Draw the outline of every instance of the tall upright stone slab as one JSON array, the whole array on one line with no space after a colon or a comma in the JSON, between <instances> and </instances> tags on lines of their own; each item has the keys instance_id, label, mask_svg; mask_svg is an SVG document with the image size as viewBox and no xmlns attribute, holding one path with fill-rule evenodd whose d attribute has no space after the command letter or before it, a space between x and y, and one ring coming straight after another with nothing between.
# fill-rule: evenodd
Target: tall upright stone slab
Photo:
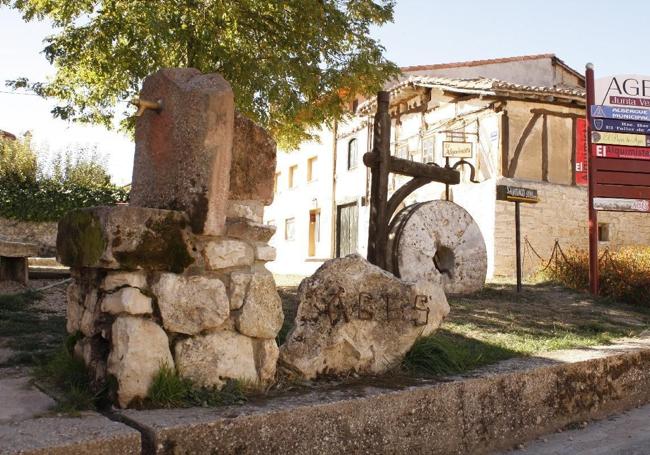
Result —
<instances>
[{"instance_id":1,"label":"tall upright stone slab","mask_svg":"<svg viewBox=\"0 0 650 455\"><path fill-rule=\"evenodd\" d=\"M191 222L192 231L197 234L220 235L224 233L227 200L229 194L234 124L234 97L230 84L218 74L202 74L198 70L189 68L161 69L145 79L140 96L142 100L161 102L160 110L147 109L137 120L135 141L136 145L130 204L137 206L187 211Z\"/></svg>"}]
</instances>

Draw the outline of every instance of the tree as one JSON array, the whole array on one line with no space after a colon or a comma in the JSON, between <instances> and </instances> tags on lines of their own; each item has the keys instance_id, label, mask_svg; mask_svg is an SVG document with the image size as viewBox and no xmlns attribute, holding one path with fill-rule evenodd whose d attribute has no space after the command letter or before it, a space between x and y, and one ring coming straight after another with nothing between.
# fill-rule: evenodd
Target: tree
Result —
<instances>
[{"instance_id":1,"label":"tree","mask_svg":"<svg viewBox=\"0 0 650 455\"><path fill-rule=\"evenodd\" d=\"M385 24L393 19L394 0L28 0L0 0L0 5L8 5L21 11L25 20L50 19L57 32L46 39L45 56L56 68L56 75L45 83L33 83L23 78L8 82L15 87L28 87L40 95L57 99L61 102L52 110L54 115L63 119L112 125L119 105L137 94L144 77L162 67L194 67L203 72L219 72L233 85L238 109L270 130L282 146L293 147L309 136L309 129L345 115L345 105L356 95L372 94L399 71L397 67L383 57L383 47L368 35L370 27Z\"/></svg>"}]
</instances>

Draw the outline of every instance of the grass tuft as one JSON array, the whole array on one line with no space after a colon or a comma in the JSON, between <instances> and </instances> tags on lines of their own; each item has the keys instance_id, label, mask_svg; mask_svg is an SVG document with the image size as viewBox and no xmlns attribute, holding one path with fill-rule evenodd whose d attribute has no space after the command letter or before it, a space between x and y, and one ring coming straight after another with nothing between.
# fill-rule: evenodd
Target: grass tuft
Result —
<instances>
[{"instance_id":1,"label":"grass tuft","mask_svg":"<svg viewBox=\"0 0 650 455\"><path fill-rule=\"evenodd\" d=\"M245 403L244 385L239 381L229 380L221 390L214 388L199 387L190 379L182 378L174 368L164 364L154 378L149 390L148 396L143 406L154 408L167 408L201 406L219 406Z\"/></svg>"},{"instance_id":2,"label":"grass tuft","mask_svg":"<svg viewBox=\"0 0 650 455\"><path fill-rule=\"evenodd\" d=\"M495 345L470 338L442 329L434 334L417 340L405 357L402 363L403 367L411 373L436 376L460 373L516 356L517 352Z\"/></svg>"},{"instance_id":3,"label":"grass tuft","mask_svg":"<svg viewBox=\"0 0 650 455\"><path fill-rule=\"evenodd\" d=\"M66 347L62 347L46 362L34 368L34 375L36 379L56 388L60 393L54 410L59 412L72 413L84 410L94 410L100 395L92 393L89 377L89 373L82 359L75 358Z\"/></svg>"}]
</instances>

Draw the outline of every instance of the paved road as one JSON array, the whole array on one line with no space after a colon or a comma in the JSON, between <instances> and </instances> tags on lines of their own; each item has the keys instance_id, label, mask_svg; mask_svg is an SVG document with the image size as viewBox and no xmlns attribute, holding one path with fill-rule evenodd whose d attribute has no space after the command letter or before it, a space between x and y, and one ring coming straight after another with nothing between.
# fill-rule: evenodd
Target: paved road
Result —
<instances>
[{"instance_id":1,"label":"paved road","mask_svg":"<svg viewBox=\"0 0 650 455\"><path fill-rule=\"evenodd\" d=\"M523 449L507 452L510 455L650 455L650 405L647 405L601 421L591 423L585 428L547 435L526 445Z\"/></svg>"}]
</instances>

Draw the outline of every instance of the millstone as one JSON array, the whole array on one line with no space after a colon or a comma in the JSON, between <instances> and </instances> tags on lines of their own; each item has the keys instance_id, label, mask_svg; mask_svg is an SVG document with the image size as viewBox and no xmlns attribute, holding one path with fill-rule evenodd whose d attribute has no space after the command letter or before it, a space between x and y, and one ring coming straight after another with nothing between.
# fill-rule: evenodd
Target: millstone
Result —
<instances>
[{"instance_id":1,"label":"millstone","mask_svg":"<svg viewBox=\"0 0 650 455\"><path fill-rule=\"evenodd\" d=\"M422 279L440 280L446 293L471 293L479 290L484 286L487 270L487 254L484 239L478 225L467 211L453 202L439 200L421 203L407 207L397 214L390 227L387 264L390 271L402 279L408 281L418 281Z\"/></svg>"}]
</instances>

